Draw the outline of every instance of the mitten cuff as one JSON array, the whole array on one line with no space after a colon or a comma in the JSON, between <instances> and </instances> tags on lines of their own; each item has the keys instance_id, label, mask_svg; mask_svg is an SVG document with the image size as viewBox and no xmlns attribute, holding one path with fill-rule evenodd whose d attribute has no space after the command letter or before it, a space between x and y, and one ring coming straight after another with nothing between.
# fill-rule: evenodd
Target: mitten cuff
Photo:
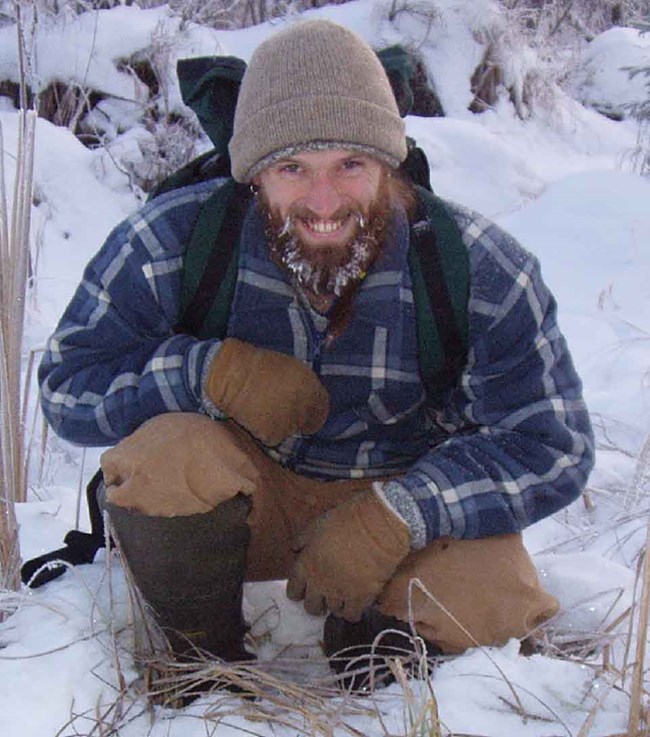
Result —
<instances>
[{"instance_id":1,"label":"mitten cuff","mask_svg":"<svg viewBox=\"0 0 650 737\"><path fill-rule=\"evenodd\" d=\"M419 507L409 492L396 479L385 482L374 482L373 491L378 497L409 529L410 535L410 545L413 550L418 550L427 546L425 522Z\"/></svg>"},{"instance_id":2,"label":"mitten cuff","mask_svg":"<svg viewBox=\"0 0 650 737\"><path fill-rule=\"evenodd\" d=\"M205 357L201 373L200 383L201 389L201 410L211 418L219 420L227 419L227 415L222 410L216 406L208 394L207 390L210 374L214 360L221 349L223 342L219 340L210 350Z\"/></svg>"}]
</instances>

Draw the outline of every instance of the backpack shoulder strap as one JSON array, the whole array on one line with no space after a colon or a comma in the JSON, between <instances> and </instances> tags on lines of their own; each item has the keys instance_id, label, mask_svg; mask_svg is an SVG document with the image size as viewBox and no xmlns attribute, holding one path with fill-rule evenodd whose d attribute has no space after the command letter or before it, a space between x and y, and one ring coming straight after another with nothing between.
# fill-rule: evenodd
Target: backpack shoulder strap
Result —
<instances>
[{"instance_id":1,"label":"backpack shoulder strap","mask_svg":"<svg viewBox=\"0 0 650 737\"><path fill-rule=\"evenodd\" d=\"M239 239L250 196L249 188L238 184L233 179L229 179L207 199L200 210L193 228L184 261L181 295L180 318L176 330L201 338L224 337L226 330L236 283Z\"/></svg>"},{"instance_id":2,"label":"backpack shoulder strap","mask_svg":"<svg viewBox=\"0 0 650 737\"><path fill-rule=\"evenodd\" d=\"M456 381L466 362L468 339L469 260L460 231L454 218L448 211L442 200L423 187L417 187L417 207L411 231L411 245L408 256L412 279L416 315L420 371L428 394L432 398L442 395Z\"/></svg>"}]
</instances>

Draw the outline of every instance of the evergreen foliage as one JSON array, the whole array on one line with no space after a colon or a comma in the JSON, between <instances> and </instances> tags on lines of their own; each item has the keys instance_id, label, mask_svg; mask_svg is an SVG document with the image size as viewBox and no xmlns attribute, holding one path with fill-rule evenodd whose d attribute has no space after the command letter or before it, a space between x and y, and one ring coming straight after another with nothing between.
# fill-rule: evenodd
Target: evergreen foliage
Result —
<instances>
[{"instance_id":1,"label":"evergreen foliage","mask_svg":"<svg viewBox=\"0 0 650 737\"><path fill-rule=\"evenodd\" d=\"M629 112L640 124L637 140L637 145L632 153L632 160L635 168L641 175L650 176L650 65L645 65L632 68L628 70L631 77L641 76L645 79L646 98L628 106ZM636 23L643 33L650 33L650 19Z\"/></svg>"}]
</instances>

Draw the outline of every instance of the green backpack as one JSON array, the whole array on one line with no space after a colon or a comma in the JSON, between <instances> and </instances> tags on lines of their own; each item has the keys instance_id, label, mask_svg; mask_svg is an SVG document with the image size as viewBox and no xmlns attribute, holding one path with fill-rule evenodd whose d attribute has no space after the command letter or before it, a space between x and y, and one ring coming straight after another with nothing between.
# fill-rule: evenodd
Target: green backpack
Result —
<instances>
[{"instance_id":1,"label":"green backpack","mask_svg":"<svg viewBox=\"0 0 650 737\"><path fill-rule=\"evenodd\" d=\"M193 228L184 263L180 317L176 331L202 338L225 337L237 277L239 236L250 201L250 189L232 180L227 146L232 134L235 105L246 63L233 57L208 57L178 61L178 74L184 102L195 112L215 147L170 176L150 195L150 199L176 188L221 177L227 179L202 206ZM467 252L455 221L439 198L431 191L428 162L424 153L409 139L409 154L402 167L417 187L417 206L411 227L408 260L412 280L417 327L419 369L430 402L440 402L456 381L466 362L468 326L469 265ZM91 533L72 530L64 537L64 547L27 561L20 571L24 583L36 588L62 575L70 566L93 562L97 550L106 545L103 518L95 495L103 477L98 470L86 489L91 525ZM401 101L410 100L408 87L413 70L409 55L398 45L379 53L393 85L405 85L395 92Z\"/></svg>"}]
</instances>

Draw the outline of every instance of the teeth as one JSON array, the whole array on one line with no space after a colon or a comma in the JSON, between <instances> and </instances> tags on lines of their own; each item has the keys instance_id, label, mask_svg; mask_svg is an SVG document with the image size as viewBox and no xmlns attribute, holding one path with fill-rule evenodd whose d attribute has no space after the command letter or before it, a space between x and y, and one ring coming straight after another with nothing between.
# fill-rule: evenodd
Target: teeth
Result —
<instances>
[{"instance_id":1,"label":"teeth","mask_svg":"<svg viewBox=\"0 0 650 737\"><path fill-rule=\"evenodd\" d=\"M309 222L310 229L318 233L325 234L331 233L339 229L342 225L344 221L319 220L321 221L313 221Z\"/></svg>"}]
</instances>

